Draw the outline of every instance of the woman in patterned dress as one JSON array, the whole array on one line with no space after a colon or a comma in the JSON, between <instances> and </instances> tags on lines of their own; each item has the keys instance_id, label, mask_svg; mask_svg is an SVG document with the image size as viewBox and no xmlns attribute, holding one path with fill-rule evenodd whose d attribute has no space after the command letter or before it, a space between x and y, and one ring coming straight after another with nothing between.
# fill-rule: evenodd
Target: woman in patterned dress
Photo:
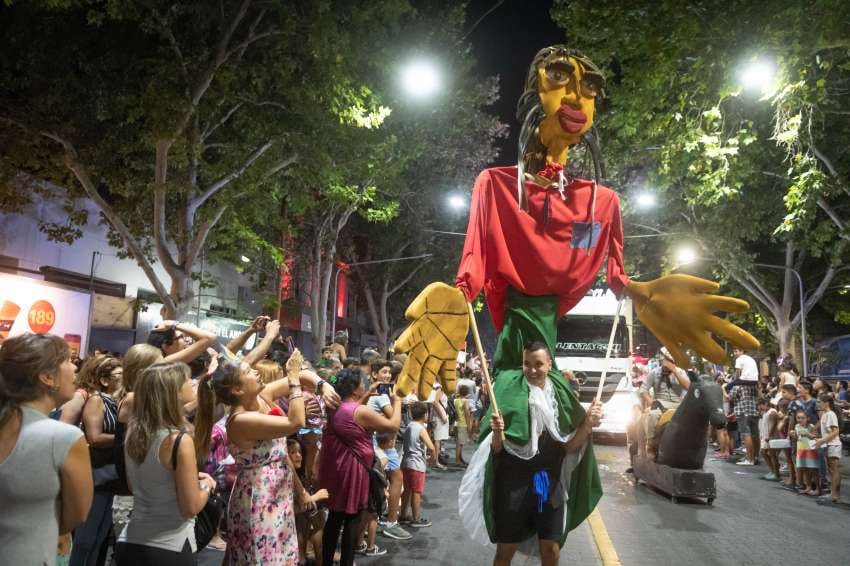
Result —
<instances>
[{"instance_id":1,"label":"woman in patterned dress","mask_svg":"<svg viewBox=\"0 0 850 566\"><path fill-rule=\"evenodd\" d=\"M228 547L230 563L240 565L297 566L299 557L293 505L293 472L288 465L285 437L298 431L305 424L305 409L299 374L303 358L297 349L286 364L286 378L264 385L257 372L246 363L223 362L210 377L203 378L198 388L198 414L196 420L196 444L204 462L209 446L214 406L219 401L230 406L227 430L232 455L236 462L238 470L228 508ZM287 417L264 414L263 406L288 393L289 413Z\"/></svg>"}]
</instances>

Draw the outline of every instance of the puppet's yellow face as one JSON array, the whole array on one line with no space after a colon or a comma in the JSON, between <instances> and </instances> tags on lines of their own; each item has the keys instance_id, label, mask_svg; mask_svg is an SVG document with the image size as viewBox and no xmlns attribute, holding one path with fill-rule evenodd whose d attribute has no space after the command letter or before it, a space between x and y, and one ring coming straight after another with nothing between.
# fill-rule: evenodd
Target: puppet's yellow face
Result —
<instances>
[{"instance_id":1,"label":"puppet's yellow face","mask_svg":"<svg viewBox=\"0 0 850 566\"><path fill-rule=\"evenodd\" d=\"M539 124L539 137L541 142L547 149L547 161L555 161L565 164L569 146L578 143L582 135L592 127L595 113L595 100L600 88L598 82L586 74L583 65L573 57L555 54L542 62L537 68L540 100L546 118Z\"/></svg>"}]
</instances>

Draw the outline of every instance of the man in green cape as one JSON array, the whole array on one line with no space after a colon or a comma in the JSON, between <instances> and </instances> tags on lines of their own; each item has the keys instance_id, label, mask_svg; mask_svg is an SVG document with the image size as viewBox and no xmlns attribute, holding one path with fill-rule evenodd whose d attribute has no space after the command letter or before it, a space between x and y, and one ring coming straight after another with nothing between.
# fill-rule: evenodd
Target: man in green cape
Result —
<instances>
[{"instance_id":1,"label":"man in green cape","mask_svg":"<svg viewBox=\"0 0 850 566\"><path fill-rule=\"evenodd\" d=\"M552 362L556 323L554 297L530 297L511 292L507 302L505 326L500 336L494 361L494 393L501 415L492 414L492 403L482 422L480 450L488 451L473 459L471 466L480 466L479 459L486 459L481 501L488 538L498 545L494 565L509 565L520 543L536 535L542 564L557 564L560 552L569 531L578 526L592 511L603 494L592 447L588 439L601 418L601 405L594 401L587 415L572 391ZM475 469L471 469L463 481L477 482Z\"/></svg>"}]
</instances>

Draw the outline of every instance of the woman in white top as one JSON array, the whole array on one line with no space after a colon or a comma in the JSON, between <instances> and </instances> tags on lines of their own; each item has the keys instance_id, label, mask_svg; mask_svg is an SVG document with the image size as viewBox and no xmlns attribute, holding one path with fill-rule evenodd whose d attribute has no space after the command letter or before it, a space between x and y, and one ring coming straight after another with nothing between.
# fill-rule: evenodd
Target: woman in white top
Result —
<instances>
[{"instance_id":1,"label":"woman in white top","mask_svg":"<svg viewBox=\"0 0 850 566\"><path fill-rule=\"evenodd\" d=\"M125 444L127 478L134 495L134 508L128 524L119 536L116 548L116 559L119 566L149 566L194 565L196 547L194 533L194 518L202 510L215 486L215 481L207 474L198 472L194 443L190 435L182 435L177 448L176 469L172 464L172 450L175 440L185 427L183 405L193 398L189 367L182 362L154 364L142 373L134 388L133 418L128 429Z\"/></svg>"},{"instance_id":2,"label":"woman in white top","mask_svg":"<svg viewBox=\"0 0 850 566\"><path fill-rule=\"evenodd\" d=\"M3 564L55 564L58 535L68 533L86 519L92 501L93 483L88 446L79 428L47 418L48 413L70 399L74 393L74 366L70 361L70 350L61 338L48 334L25 334L4 340L0 353L0 498L3 508L0 518L0 546Z\"/></svg>"}]
</instances>

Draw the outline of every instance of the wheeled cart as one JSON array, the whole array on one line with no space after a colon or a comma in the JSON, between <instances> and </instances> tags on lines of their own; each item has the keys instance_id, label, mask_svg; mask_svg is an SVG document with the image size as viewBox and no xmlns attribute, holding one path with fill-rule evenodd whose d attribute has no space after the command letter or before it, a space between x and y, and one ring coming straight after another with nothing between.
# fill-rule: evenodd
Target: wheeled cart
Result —
<instances>
[{"instance_id":1,"label":"wheeled cart","mask_svg":"<svg viewBox=\"0 0 850 566\"><path fill-rule=\"evenodd\" d=\"M661 491L670 495L673 502L678 503L681 498L704 498L710 506L716 497L716 487L714 474L700 470L688 470L676 468L657 463L644 456L636 455L634 459L633 466L636 484L641 481Z\"/></svg>"}]
</instances>

